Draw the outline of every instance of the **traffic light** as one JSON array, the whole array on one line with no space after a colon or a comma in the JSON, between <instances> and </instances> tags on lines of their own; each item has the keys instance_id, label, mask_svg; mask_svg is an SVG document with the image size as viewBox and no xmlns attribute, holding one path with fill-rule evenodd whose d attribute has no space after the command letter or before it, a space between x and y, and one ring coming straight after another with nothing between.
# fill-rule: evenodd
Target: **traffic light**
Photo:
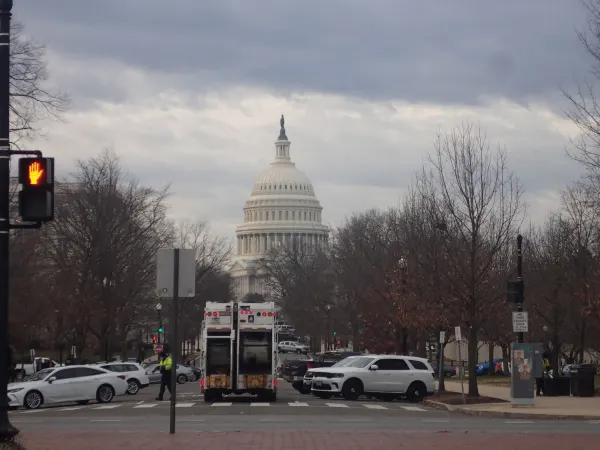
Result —
<instances>
[{"instance_id":1,"label":"traffic light","mask_svg":"<svg viewBox=\"0 0 600 450\"><path fill-rule=\"evenodd\" d=\"M153 335L152 338L153 345L154 344L156 345L158 341L158 340L156 335Z\"/></svg>"},{"instance_id":2,"label":"traffic light","mask_svg":"<svg viewBox=\"0 0 600 450\"><path fill-rule=\"evenodd\" d=\"M158 329L158 333L163 333L164 331L164 329L162 323L160 323Z\"/></svg>"},{"instance_id":3,"label":"traffic light","mask_svg":"<svg viewBox=\"0 0 600 450\"><path fill-rule=\"evenodd\" d=\"M40 222L52 221L54 217L54 158L23 158L19 159L19 165L18 178L22 188L19 194L19 214L23 221Z\"/></svg>"},{"instance_id":4,"label":"traffic light","mask_svg":"<svg viewBox=\"0 0 600 450\"><path fill-rule=\"evenodd\" d=\"M336 332L335 330L333 333L334 338L335 337L337 333Z\"/></svg>"}]
</instances>

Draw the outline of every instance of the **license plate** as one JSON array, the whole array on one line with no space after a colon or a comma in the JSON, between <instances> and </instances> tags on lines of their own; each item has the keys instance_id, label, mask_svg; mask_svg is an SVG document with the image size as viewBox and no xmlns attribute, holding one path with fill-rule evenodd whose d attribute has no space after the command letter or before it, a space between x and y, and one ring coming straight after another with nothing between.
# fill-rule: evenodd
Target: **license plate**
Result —
<instances>
[{"instance_id":1,"label":"license plate","mask_svg":"<svg viewBox=\"0 0 600 450\"><path fill-rule=\"evenodd\" d=\"M303 379L304 378L299 376L295 376L293 377L294 381L302 381Z\"/></svg>"},{"instance_id":2,"label":"license plate","mask_svg":"<svg viewBox=\"0 0 600 450\"><path fill-rule=\"evenodd\" d=\"M322 382L320 381L316 381L315 384L316 387L320 387L322 386Z\"/></svg>"}]
</instances>

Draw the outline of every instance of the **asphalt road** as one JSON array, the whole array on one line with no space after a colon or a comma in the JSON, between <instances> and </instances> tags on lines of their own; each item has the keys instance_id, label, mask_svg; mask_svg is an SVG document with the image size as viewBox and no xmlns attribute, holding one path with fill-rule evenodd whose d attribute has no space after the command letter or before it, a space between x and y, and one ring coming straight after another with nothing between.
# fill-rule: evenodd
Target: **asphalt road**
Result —
<instances>
[{"instance_id":1,"label":"asphalt road","mask_svg":"<svg viewBox=\"0 0 600 450\"><path fill-rule=\"evenodd\" d=\"M258 403L251 398L235 398L214 404L205 404L199 390L198 382L178 386L179 405L176 409L178 431L291 431L361 432L374 431L522 433L557 434L591 434L600 435L600 421L542 421L494 419L464 416L404 402L324 400L297 393L289 384L281 381L277 403ZM56 431L73 432L111 432L120 433L143 432L169 432L169 401L159 402L154 400L159 386L152 386L135 396L118 397L113 403L106 405L91 404L86 406L68 405L49 407L31 411L21 410L10 412L10 421L24 432Z\"/></svg>"}]
</instances>

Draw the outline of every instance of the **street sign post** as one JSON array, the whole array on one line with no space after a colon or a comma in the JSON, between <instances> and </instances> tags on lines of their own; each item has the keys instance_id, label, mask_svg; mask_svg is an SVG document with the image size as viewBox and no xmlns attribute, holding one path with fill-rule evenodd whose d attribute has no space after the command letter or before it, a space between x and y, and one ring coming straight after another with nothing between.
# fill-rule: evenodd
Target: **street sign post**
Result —
<instances>
[{"instance_id":1,"label":"street sign post","mask_svg":"<svg viewBox=\"0 0 600 450\"><path fill-rule=\"evenodd\" d=\"M159 353L163 352L164 348L163 345L158 344L154 346L154 352L158 354Z\"/></svg>"},{"instance_id":2,"label":"street sign post","mask_svg":"<svg viewBox=\"0 0 600 450\"><path fill-rule=\"evenodd\" d=\"M162 298L172 298L171 313L172 313L170 326L171 330L172 342L169 341L172 363L170 417L170 434L175 434L176 395L177 383L176 369L179 358L180 347L179 343L178 328L179 297L194 297L196 280L196 249L160 249L157 253L157 295Z\"/></svg>"},{"instance_id":3,"label":"street sign post","mask_svg":"<svg viewBox=\"0 0 600 450\"><path fill-rule=\"evenodd\" d=\"M528 313L523 311L514 311L512 314L513 332L518 333L523 333L528 332Z\"/></svg>"},{"instance_id":4,"label":"street sign post","mask_svg":"<svg viewBox=\"0 0 600 450\"><path fill-rule=\"evenodd\" d=\"M445 331L440 331L440 343L443 344L445 343Z\"/></svg>"},{"instance_id":5,"label":"street sign post","mask_svg":"<svg viewBox=\"0 0 600 450\"><path fill-rule=\"evenodd\" d=\"M460 326L456 326L455 329L455 338L458 342L462 341L461 330Z\"/></svg>"}]
</instances>

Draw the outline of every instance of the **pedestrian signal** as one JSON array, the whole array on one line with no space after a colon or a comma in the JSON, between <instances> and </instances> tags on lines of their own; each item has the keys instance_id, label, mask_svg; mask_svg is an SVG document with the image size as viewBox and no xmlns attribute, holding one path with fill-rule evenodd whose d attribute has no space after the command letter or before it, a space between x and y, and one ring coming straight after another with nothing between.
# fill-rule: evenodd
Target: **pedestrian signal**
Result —
<instances>
[{"instance_id":1,"label":"pedestrian signal","mask_svg":"<svg viewBox=\"0 0 600 450\"><path fill-rule=\"evenodd\" d=\"M54 217L54 158L20 158L19 163L18 178L21 185L21 190L19 193L19 214L23 221L40 222L52 221Z\"/></svg>"}]
</instances>

